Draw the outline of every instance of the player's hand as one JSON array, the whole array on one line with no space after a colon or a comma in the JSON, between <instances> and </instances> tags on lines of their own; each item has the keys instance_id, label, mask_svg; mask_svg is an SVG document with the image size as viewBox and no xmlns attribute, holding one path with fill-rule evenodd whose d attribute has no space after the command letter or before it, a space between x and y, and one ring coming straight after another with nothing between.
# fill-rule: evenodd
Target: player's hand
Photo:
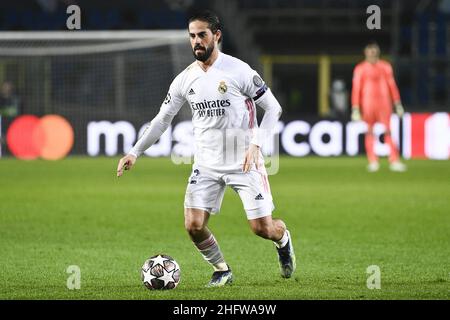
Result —
<instances>
[{"instance_id":1,"label":"player's hand","mask_svg":"<svg viewBox=\"0 0 450 320\"><path fill-rule=\"evenodd\" d=\"M124 170L130 170L135 163L137 158L135 156L128 154L120 159L118 164L117 171L117 177L123 176L122 175Z\"/></svg>"},{"instance_id":2,"label":"player's hand","mask_svg":"<svg viewBox=\"0 0 450 320\"><path fill-rule=\"evenodd\" d=\"M351 119L353 121L360 121L361 119L361 114L359 108L352 108Z\"/></svg>"},{"instance_id":3,"label":"player's hand","mask_svg":"<svg viewBox=\"0 0 450 320\"><path fill-rule=\"evenodd\" d=\"M395 111L398 116L401 117L404 115L404 109L401 103L397 103L396 105L395 103Z\"/></svg>"},{"instance_id":4,"label":"player's hand","mask_svg":"<svg viewBox=\"0 0 450 320\"><path fill-rule=\"evenodd\" d=\"M245 156L243 168L243 172L249 172L253 163L255 163L256 169L258 169L258 163L260 151L260 147L256 145L252 144L250 144Z\"/></svg>"}]
</instances>

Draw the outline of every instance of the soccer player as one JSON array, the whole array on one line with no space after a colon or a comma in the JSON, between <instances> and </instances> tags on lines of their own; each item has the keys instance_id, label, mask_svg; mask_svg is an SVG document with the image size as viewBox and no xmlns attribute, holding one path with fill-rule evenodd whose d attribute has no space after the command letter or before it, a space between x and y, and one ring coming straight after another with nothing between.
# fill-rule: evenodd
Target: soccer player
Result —
<instances>
[{"instance_id":1,"label":"soccer player","mask_svg":"<svg viewBox=\"0 0 450 320\"><path fill-rule=\"evenodd\" d=\"M351 117L353 121L360 121L362 112L362 120L368 124L368 130L365 135L365 145L367 156L369 163L366 169L370 172L374 172L379 170L379 164L378 159L374 151L374 138L373 128L376 122L382 123L386 127L385 136L385 142L390 148L389 162L391 170L401 172L406 170L406 166L400 162L398 150L392 139L390 129L390 120L392 112L392 103L394 103L396 112L400 117L404 114L404 109L401 103L399 91L395 82L392 67L388 62L380 59L380 49L377 43L371 42L364 48L365 60L356 66L353 73L352 102L352 113Z\"/></svg>"},{"instance_id":2,"label":"soccer player","mask_svg":"<svg viewBox=\"0 0 450 320\"><path fill-rule=\"evenodd\" d=\"M192 173L188 180L184 204L185 227L195 246L209 264L213 267L214 271L208 286L215 287L230 284L233 279L232 272L224 257L217 241L208 227L209 215L217 213L220 209L226 185L232 187L240 196L251 228L256 235L273 241L277 250L281 276L285 278L290 278L296 267L294 251L290 234L282 220L271 218L274 207L264 162L260 149L263 142L271 133L282 113L281 107L277 100L256 71L242 61L219 51L218 46L222 39L221 23L216 15L208 10L190 17L188 28L191 46L196 60L174 79L159 112L128 154L121 158L118 164L117 173L119 177L134 165L138 156L155 143L167 128L186 100L191 108L195 143L195 152ZM265 111L259 127L257 123L255 103Z\"/></svg>"}]
</instances>

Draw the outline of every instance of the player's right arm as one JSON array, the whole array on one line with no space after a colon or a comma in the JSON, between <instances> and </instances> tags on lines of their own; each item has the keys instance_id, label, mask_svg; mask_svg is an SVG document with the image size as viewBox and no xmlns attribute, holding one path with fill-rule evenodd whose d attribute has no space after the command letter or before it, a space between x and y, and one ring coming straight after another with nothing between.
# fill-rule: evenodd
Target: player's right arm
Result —
<instances>
[{"instance_id":1,"label":"player's right arm","mask_svg":"<svg viewBox=\"0 0 450 320\"><path fill-rule=\"evenodd\" d=\"M122 176L124 170L130 170L140 155L157 141L170 125L173 119L180 109L184 102L183 94L180 94L179 77L177 77L172 83L166 98L162 104L159 112L146 128L142 136L138 140L132 149L123 157L119 161L117 169L117 177Z\"/></svg>"},{"instance_id":2,"label":"player's right arm","mask_svg":"<svg viewBox=\"0 0 450 320\"><path fill-rule=\"evenodd\" d=\"M362 69L361 65L357 65L354 70L353 74L352 85L352 92L351 96L352 108L352 112L351 117L353 121L358 121L361 119L360 106L361 101L362 79Z\"/></svg>"}]
</instances>

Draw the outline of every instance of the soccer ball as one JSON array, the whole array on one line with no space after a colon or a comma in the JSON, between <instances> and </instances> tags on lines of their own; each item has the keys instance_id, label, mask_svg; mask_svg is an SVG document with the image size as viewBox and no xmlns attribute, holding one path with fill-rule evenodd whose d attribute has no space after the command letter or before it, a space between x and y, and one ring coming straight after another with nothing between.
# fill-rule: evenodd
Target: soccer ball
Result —
<instances>
[{"instance_id":1,"label":"soccer ball","mask_svg":"<svg viewBox=\"0 0 450 320\"><path fill-rule=\"evenodd\" d=\"M141 278L145 286L150 290L173 289L177 286L180 281L181 275L180 268L178 264L172 257L163 254L159 254L151 257L145 261L142 267L141 274Z\"/></svg>"}]
</instances>

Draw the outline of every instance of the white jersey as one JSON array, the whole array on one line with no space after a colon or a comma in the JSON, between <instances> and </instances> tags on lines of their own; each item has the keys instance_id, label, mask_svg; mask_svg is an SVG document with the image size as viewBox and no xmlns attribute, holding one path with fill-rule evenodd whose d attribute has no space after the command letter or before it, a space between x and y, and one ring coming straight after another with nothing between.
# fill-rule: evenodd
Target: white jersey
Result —
<instances>
[{"instance_id":1,"label":"white jersey","mask_svg":"<svg viewBox=\"0 0 450 320\"><path fill-rule=\"evenodd\" d=\"M183 104L187 101L191 109L195 143L195 164L205 167L222 170L226 172L242 170L246 150L250 142L259 145L261 144L261 139L255 131L258 127L256 115L255 103L262 99L270 91L256 71L242 61L219 51L218 59L205 72L196 61L183 71L173 80L166 98L161 107L160 112L155 119L159 118L161 124L167 125L178 112ZM271 99L272 104L278 112L275 112L275 123L281 114L281 107ZM138 155L143 151L138 142L130 153ZM272 120L269 125L274 125Z\"/></svg>"}]
</instances>

